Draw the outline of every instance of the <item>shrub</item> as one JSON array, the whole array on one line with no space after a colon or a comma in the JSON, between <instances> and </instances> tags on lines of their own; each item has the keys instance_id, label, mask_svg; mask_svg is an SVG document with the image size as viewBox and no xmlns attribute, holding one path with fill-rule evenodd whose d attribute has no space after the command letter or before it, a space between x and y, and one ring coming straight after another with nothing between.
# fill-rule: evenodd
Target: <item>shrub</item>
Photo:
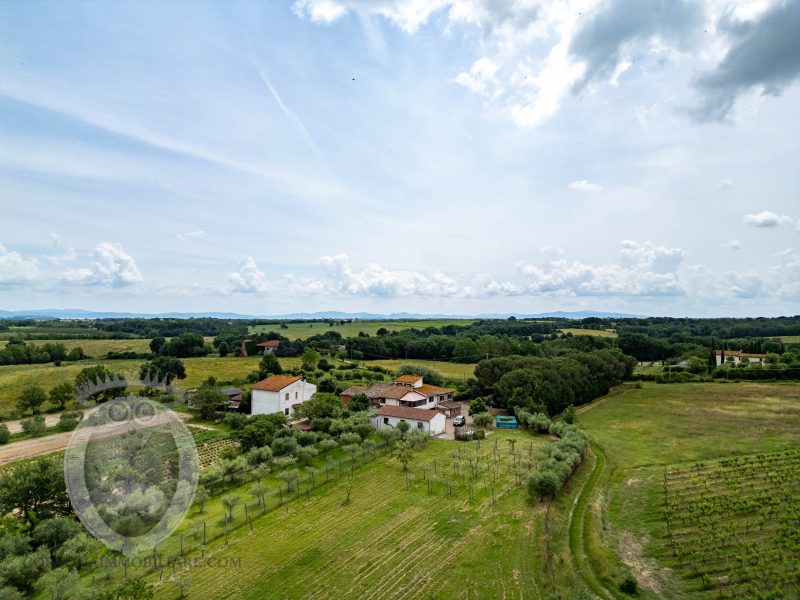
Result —
<instances>
[{"instance_id":1,"label":"shrub","mask_svg":"<svg viewBox=\"0 0 800 600\"><path fill-rule=\"evenodd\" d=\"M554 497L560 488L560 483L555 472L547 470L541 470L530 475L527 484L528 493L533 497L537 496L542 500L546 497Z\"/></svg>"},{"instance_id":2,"label":"shrub","mask_svg":"<svg viewBox=\"0 0 800 600\"><path fill-rule=\"evenodd\" d=\"M469 407L469 415L475 415L488 412L487 404L483 398L479 397L471 401Z\"/></svg>"},{"instance_id":3,"label":"shrub","mask_svg":"<svg viewBox=\"0 0 800 600\"><path fill-rule=\"evenodd\" d=\"M59 418L58 424L57 426L60 431L71 431L76 428L82 417L82 413L78 412L63 412Z\"/></svg>"},{"instance_id":4,"label":"shrub","mask_svg":"<svg viewBox=\"0 0 800 600\"><path fill-rule=\"evenodd\" d=\"M574 424L576 417L576 412L574 406L570 405L563 411L562 416L563 421L568 424Z\"/></svg>"},{"instance_id":5,"label":"shrub","mask_svg":"<svg viewBox=\"0 0 800 600\"><path fill-rule=\"evenodd\" d=\"M473 423L478 427L491 427L493 420L491 415L486 412L481 412L473 416Z\"/></svg>"},{"instance_id":6,"label":"shrub","mask_svg":"<svg viewBox=\"0 0 800 600\"><path fill-rule=\"evenodd\" d=\"M0 445L5 444L10 440L11 434L6 424L4 423L0 423Z\"/></svg>"},{"instance_id":7,"label":"shrub","mask_svg":"<svg viewBox=\"0 0 800 600\"><path fill-rule=\"evenodd\" d=\"M473 435L473 439L477 440L481 440L485 439L486 435L484 430L482 429L476 429Z\"/></svg>"},{"instance_id":8,"label":"shrub","mask_svg":"<svg viewBox=\"0 0 800 600\"><path fill-rule=\"evenodd\" d=\"M631 595L636 595L638 592L638 585L636 580L631 576L627 576L619 586L620 590L624 593Z\"/></svg>"},{"instance_id":9,"label":"shrub","mask_svg":"<svg viewBox=\"0 0 800 600\"><path fill-rule=\"evenodd\" d=\"M35 415L21 421L21 426L23 431L33 436L41 435L46 431L45 418L41 415Z\"/></svg>"},{"instance_id":10,"label":"shrub","mask_svg":"<svg viewBox=\"0 0 800 600\"><path fill-rule=\"evenodd\" d=\"M282 456L295 455L299 445L296 439L292 437L279 437L274 439L271 445L272 452L276 456Z\"/></svg>"},{"instance_id":11,"label":"shrub","mask_svg":"<svg viewBox=\"0 0 800 600\"><path fill-rule=\"evenodd\" d=\"M358 433L344 432L339 437L339 441L342 445L355 444L359 444L361 441L361 437Z\"/></svg>"},{"instance_id":12,"label":"shrub","mask_svg":"<svg viewBox=\"0 0 800 600\"><path fill-rule=\"evenodd\" d=\"M224 422L228 425L235 431L243 429L247 422L247 417L240 413L231 413L225 416Z\"/></svg>"}]
</instances>

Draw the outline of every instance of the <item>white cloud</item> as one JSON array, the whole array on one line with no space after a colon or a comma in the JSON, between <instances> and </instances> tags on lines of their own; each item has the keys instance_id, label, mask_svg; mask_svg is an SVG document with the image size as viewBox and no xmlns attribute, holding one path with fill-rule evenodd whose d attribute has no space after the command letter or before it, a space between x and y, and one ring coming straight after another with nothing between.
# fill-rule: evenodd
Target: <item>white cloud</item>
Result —
<instances>
[{"instance_id":1,"label":"white cloud","mask_svg":"<svg viewBox=\"0 0 800 600\"><path fill-rule=\"evenodd\" d=\"M45 256L45 260L49 263L56 266L65 264L76 260L78 256L74 248L70 247L65 250L62 254Z\"/></svg>"},{"instance_id":2,"label":"white cloud","mask_svg":"<svg viewBox=\"0 0 800 600\"><path fill-rule=\"evenodd\" d=\"M454 81L476 93L486 95L491 95L487 87L495 81L495 76L500 66L487 57L484 57L477 60L472 66L468 72L461 72L456 77Z\"/></svg>"},{"instance_id":3,"label":"white cloud","mask_svg":"<svg viewBox=\"0 0 800 600\"><path fill-rule=\"evenodd\" d=\"M775 213L768 211L762 211L761 213L755 214L748 214L743 217L743 221L745 224L757 227L774 227L794 223L793 219L784 215L778 215Z\"/></svg>"},{"instance_id":4,"label":"white cloud","mask_svg":"<svg viewBox=\"0 0 800 600\"><path fill-rule=\"evenodd\" d=\"M0 242L0 285L7 284L17 284L31 282L38 274L38 261L35 259L25 259L17 251L8 251Z\"/></svg>"},{"instance_id":5,"label":"white cloud","mask_svg":"<svg viewBox=\"0 0 800 600\"><path fill-rule=\"evenodd\" d=\"M69 284L92 285L109 285L116 288L128 286L143 281L141 273L132 256L126 253L120 243L100 242L94 252L95 262L88 268L71 269L62 273L61 280Z\"/></svg>"},{"instance_id":6,"label":"white cloud","mask_svg":"<svg viewBox=\"0 0 800 600\"><path fill-rule=\"evenodd\" d=\"M341 293L353 295L386 296L423 296L434 297L455 296L458 292L458 284L454 279L440 272L434 272L426 275L416 271L398 270L389 270L370 262L362 271L356 271L351 268L347 254L340 254L333 256L323 256L319 261L326 274L332 281L333 289Z\"/></svg>"},{"instance_id":7,"label":"white cloud","mask_svg":"<svg viewBox=\"0 0 800 600\"><path fill-rule=\"evenodd\" d=\"M551 262L547 268L518 262L517 270L526 280L526 292L533 294L544 294L574 296L672 296L685 294L685 290L679 281L676 271L685 256L684 250L655 245L650 242L641 243L630 241L623 241L621 250L622 264L590 265L575 261L560 260Z\"/></svg>"},{"instance_id":8,"label":"white cloud","mask_svg":"<svg viewBox=\"0 0 800 600\"><path fill-rule=\"evenodd\" d=\"M597 192L602 190L602 186L596 183L590 182L586 180L577 180L579 181L574 181L568 184L568 188L572 190L580 191L585 192Z\"/></svg>"},{"instance_id":9,"label":"white cloud","mask_svg":"<svg viewBox=\"0 0 800 600\"><path fill-rule=\"evenodd\" d=\"M265 292L272 290L272 286L267 279L265 273L259 269L254 259L249 256L244 256L240 263L239 270L228 274L228 280L232 291L244 293Z\"/></svg>"},{"instance_id":10,"label":"white cloud","mask_svg":"<svg viewBox=\"0 0 800 600\"><path fill-rule=\"evenodd\" d=\"M740 250L742 247L741 243L737 240L730 240L720 244L720 247L728 249L736 250Z\"/></svg>"},{"instance_id":11,"label":"white cloud","mask_svg":"<svg viewBox=\"0 0 800 600\"><path fill-rule=\"evenodd\" d=\"M546 245L539 248L538 251L543 254L547 255L551 255L555 256L564 254L564 250L560 247L555 245Z\"/></svg>"},{"instance_id":12,"label":"white cloud","mask_svg":"<svg viewBox=\"0 0 800 600\"><path fill-rule=\"evenodd\" d=\"M733 187L734 184L732 180L726 178L722 178L719 182L718 186L719 190L724 191Z\"/></svg>"},{"instance_id":13,"label":"white cloud","mask_svg":"<svg viewBox=\"0 0 800 600\"><path fill-rule=\"evenodd\" d=\"M180 241L188 241L189 239L201 237L205 234L205 230L196 230L188 232L182 233L178 232L176 235Z\"/></svg>"},{"instance_id":14,"label":"white cloud","mask_svg":"<svg viewBox=\"0 0 800 600\"><path fill-rule=\"evenodd\" d=\"M468 298L482 298L500 296L517 296L525 293L524 288L516 284L508 282L497 282L491 275L485 274L481 274L473 279L472 284L463 288L462 295Z\"/></svg>"}]
</instances>

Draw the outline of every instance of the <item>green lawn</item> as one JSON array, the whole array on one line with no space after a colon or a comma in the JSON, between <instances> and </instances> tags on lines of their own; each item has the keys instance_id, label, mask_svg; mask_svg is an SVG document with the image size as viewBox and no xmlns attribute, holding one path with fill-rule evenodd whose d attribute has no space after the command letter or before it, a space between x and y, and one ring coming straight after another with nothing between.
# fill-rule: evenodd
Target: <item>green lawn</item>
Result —
<instances>
[{"instance_id":1,"label":"green lawn","mask_svg":"<svg viewBox=\"0 0 800 600\"><path fill-rule=\"evenodd\" d=\"M641 598L679 597L684 598L707 597L673 572L675 565L665 559L666 529L661 515L664 467L677 468L700 461L779 450L800 445L800 386L795 384L723 383L661 385L645 382L640 389L630 385L582 409L577 420L588 430L607 462L596 492L589 501L595 514L589 538L597 541L589 549L589 559L594 569L610 588L627 573L633 573L643 588Z\"/></svg>"},{"instance_id":2,"label":"green lawn","mask_svg":"<svg viewBox=\"0 0 800 600\"><path fill-rule=\"evenodd\" d=\"M103 357L109 352L113 351L120 352L130 352L145 353L150 352L150 339L124 339L120 340L108 339L71 339L67 340L30 340L26 341L27 344L40 345L47 343L59 343L64 345L68 351L75 347L81 347L86 355L93 357ZM7 340L0 340L0 348L2 348L7 344Z\"/></svg>"},{"instance_id":3,"label":"green lawn","mask_svg":"<svg viewBox=\"0 0 800 600\"><path fill-rule=\"evenodd\" d=\"M466 364L451 362L436 361L419 359L383 359L381 360L375 360L363 361L368 365L376 365L391 369L397 369L400 365L411 364L421 365L435 370L447 377L462 379L474 376L475 364Z\"/></svg>"},{"instance_id":4,"label":"green lawn","mask_svg":"<svg viewBox=\"0 0 800 600\"><path fill-rule=\"evenodd\" d=\"M303 339L330 331L336 331L345 338L357 336L361 332L371 335L375 335L379 328L385 328L390 331L399 331L407 329L423 329L429 327L443 327L447 325L469 325L475 320L449 320L445 319L422 320L402 321L398 320L380 321L365 320L348 323L338 324L332 327L325 321L297 323L287 323L287 329L281 329L280 324L251 326L251 332L268 332L273 331L290 339Z\"/></svg>"}]
</instances>

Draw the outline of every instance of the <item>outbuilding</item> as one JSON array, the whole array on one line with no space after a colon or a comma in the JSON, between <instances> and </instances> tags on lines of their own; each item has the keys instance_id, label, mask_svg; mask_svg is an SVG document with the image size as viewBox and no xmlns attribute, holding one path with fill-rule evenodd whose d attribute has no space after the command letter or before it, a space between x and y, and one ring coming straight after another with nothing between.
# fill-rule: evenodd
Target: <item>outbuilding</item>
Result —
<instances>
[{"instance_id":1,"label":"outbuilding","mask_svg":"<svg viewBox=\"0 0 800 600\"><path fill-rule=\"evenodd\" d=\"M372 415L373 426L378 430L385 428L397 428L400 422L405 421L410 427L409 431L424 431L431 435L437 435L445 431L446 418L443 412L432 409L423 409L391 405L383 405Z\"/></svg>"}]
</instances>

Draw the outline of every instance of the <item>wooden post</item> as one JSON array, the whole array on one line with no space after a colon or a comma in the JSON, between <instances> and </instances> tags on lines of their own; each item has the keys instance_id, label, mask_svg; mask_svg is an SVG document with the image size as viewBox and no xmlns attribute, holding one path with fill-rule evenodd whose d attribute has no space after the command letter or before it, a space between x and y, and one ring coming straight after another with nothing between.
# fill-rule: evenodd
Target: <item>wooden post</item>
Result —
<instances>
[{"instance_id":1,"label":"wooden post","mask_svg":"<svg viewBox=\"0 0 800 600\"><path fill-rule=\"evenodd\" d=\"M203 545L205 546L207 542L206 529L206 522L204 519L203 524Z\"/></svg>"}]
</instances>

